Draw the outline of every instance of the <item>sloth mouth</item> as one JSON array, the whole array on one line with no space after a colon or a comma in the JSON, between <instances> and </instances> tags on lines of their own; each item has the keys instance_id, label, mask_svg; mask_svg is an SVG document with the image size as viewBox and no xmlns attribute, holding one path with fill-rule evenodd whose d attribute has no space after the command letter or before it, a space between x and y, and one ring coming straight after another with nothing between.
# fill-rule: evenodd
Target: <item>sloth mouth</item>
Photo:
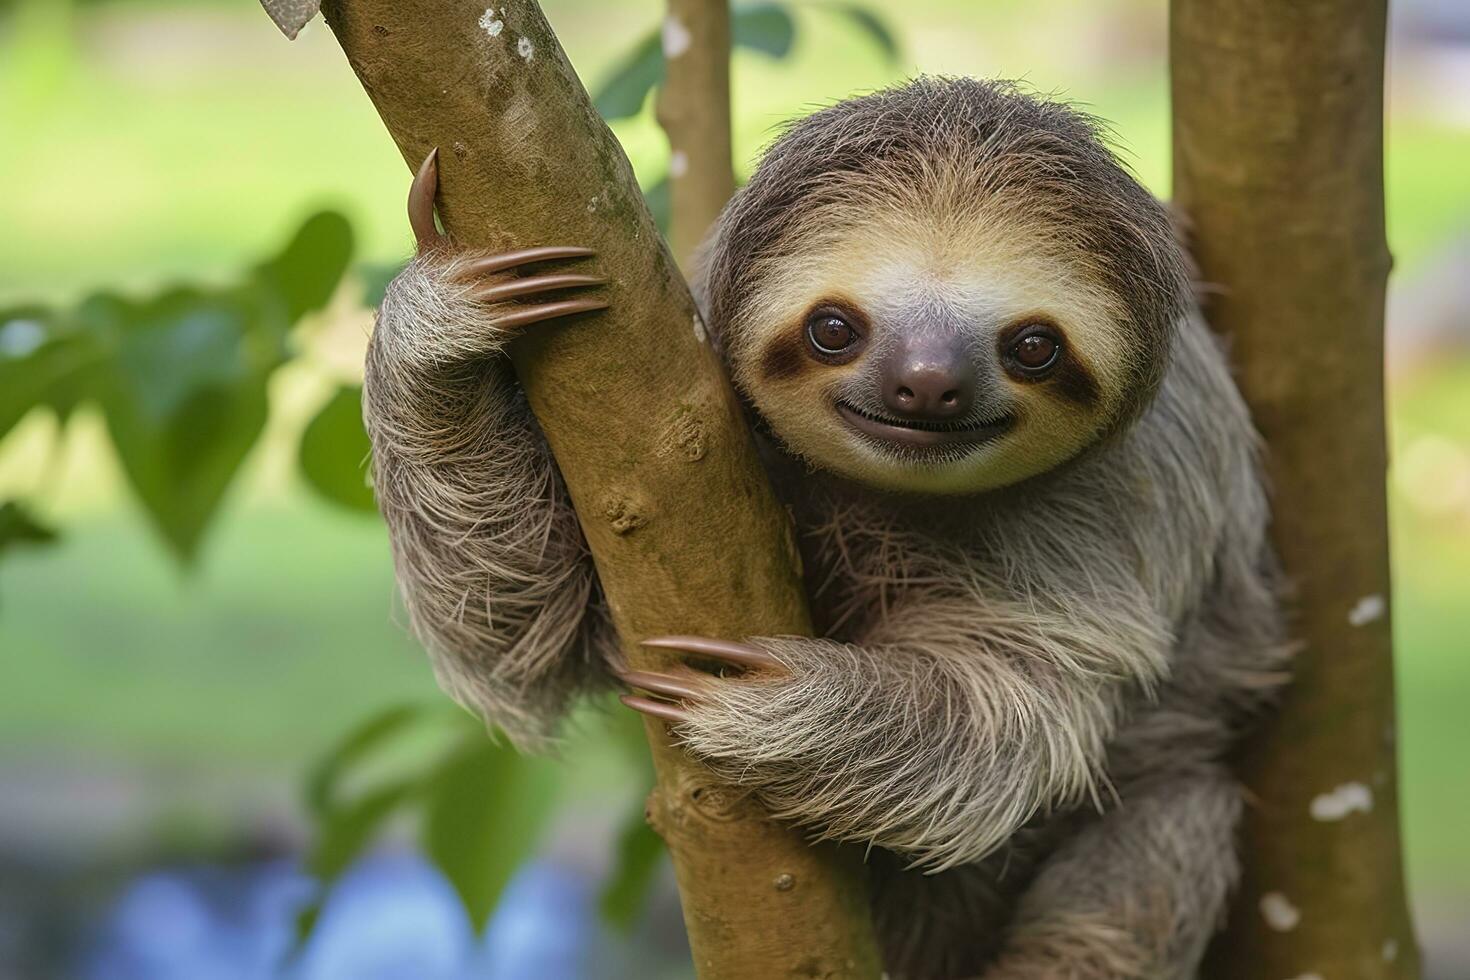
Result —
<instances>
[{"instance_id":1,"label":"sloth mouth","mask_svg":"<svg viewBox=\"0 0 1470 980\"><path fill-rule=\"evenodd\" d=\"M843 401L837 401L836 410L848 425L864 436L913 451L954 449L960 447L975 447L991 441L1004 434L1013 424L1013 416L1005 415L993 420L962 420L951 422L940 422L898 419L863 410Z\"/></svg>"}]
</instances>

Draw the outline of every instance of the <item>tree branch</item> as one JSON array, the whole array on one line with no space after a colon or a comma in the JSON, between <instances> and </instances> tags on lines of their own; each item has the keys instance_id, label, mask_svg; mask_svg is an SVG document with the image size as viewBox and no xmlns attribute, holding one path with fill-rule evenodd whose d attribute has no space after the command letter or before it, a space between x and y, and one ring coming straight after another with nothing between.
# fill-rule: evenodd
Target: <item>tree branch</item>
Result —
<instances>
[{"instance_id":1,"label":"tree branch","mask_svg":"<svg viewBox=\"0 0 1470 980\"><path fill-rule=\"evenodd\" d=\"M1194 251L1207 281L1224 287L1207 310L1214 326L1230 338L1241 368L1240 383L1269 447L1275 507L1274 542L1295 590L1294 624L1304 643L1283 708L1244 750L1238 767L1252 796L1245 833L1245 877L1229 931L1212 952L1208 976L1235 979L1299 976L1409 978L1418 976L1418 958L1404 896L1398 829L1386 515L1383 398L1383 304L1389 260L1384 236L1382 110L1385 7L1383 0L1239 0L1173 0L1171 22L1176 200L1194 224Z\"/></svg>"},{"instance_id":2,"label":"tree branch","mask_svg":"<svg viewBox=\"0 0 1470 980\"><path fill-rule=\"evenodd\" d=\"M735 191L732 142L730 76L731 27L728 0L670 0L662 34L666 73L657 100L657 117L670 143L670 244L680 265L687 269L689 259Z\"/></svg>"},{"instance_id":3,"label":"tree branch","mask_svg":"<svg viewBox=\"0 0 1470 980\"><path fill-rule=\"evenodd\" d=\"M630 663L664 667L632 642L655 634L688 633L732 637L810 632L790 522L769 489L735 399L682 279L662 243L620 147L593 108L536 2L487 7L467 0L329 0L323 7L329 23L410 167L440 147L441 218L459 244L487 249L570 243L597 249L599 271L610 277L611 312L571 324L538 326L513 349L514 364L569 487ZM719 784L650 723L649 736L659 780L648 810L673 857L697 969L703 978L877 977L878 969L859 852L828 846L809 847L795 830L770 822L738 790Z\"/></svg>"}]
</instances>

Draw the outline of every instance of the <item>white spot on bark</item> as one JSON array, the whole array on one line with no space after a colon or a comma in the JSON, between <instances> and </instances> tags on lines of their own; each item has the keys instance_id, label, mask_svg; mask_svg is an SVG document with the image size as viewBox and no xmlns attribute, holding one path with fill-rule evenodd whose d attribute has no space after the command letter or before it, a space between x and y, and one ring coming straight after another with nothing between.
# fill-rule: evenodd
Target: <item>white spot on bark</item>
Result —
<instances>
[{"instance_id":1,"label":"white spot on bark","mask_svg":"<svg viewBox=\"0 0 1470 980\"><path fill-rule=\"evenodd\" d=\"M1348 622L1355 627L1361 627L1381 619L1387 611L1387 604L1385 598L1379 594L1372 594L1359 599L1348 613Z\"/></svg>"},{"instance_id":2,"label":"white spot on bark","mask_svg":"<svg viewBox=\"0 0 1470 980\"><path fill-rule=\"evenodd\" d=\"M707 343L708 339L708 335L707 330L701 316L696 312L692 319L694 335L700 343Z\"/></svg>"},{"instance_id":3,"label":"white spot on bark","mask_svg":"<svg viewBox=\"0 0 1470 980\"><path fill-rule=\"evenodd\" d=\"M1340 785L1330 792L1319 795L1312 800L1310 807L1311 816L1318 821L1339 821L1357 810L1366 813L1371 811L1373 804L1372 790L1367 786L1356 781Z\"/></svg>"},{"instance_id":4,"label":"white spot on bark","mask_svg":"<svg viewBox=\"0 0 1470 980\"><path fill-rule=\"evenodd\" d=\"M1395 961L1398 955L1398 944L1396 940L1390 939L1384 942L1381 951L1383 960L1387 962L1391 962Z\"/></svg>"},{"instance_id":5,"label":"white spot on bark","mask_svg":"<svg viewBox=\"0 0 1470 980\"><path fill-rule=\"evenodd\" d=\"M46 338L46 331L43 325L37 321L25 319L18 319L7 322L0 327L0 358L10 358L17 359L27 356L42 345Z\"/></svg>"},{"instance_id":6,"label":"white spot on bark","mask_svg":"<svg viewBox=\"0 0 1470 980\"><path fill-rule=\"evenodd\" d=\"M488 7L479 20L479 26L492 38L499 36L504 28L504 22L497 17L493 7Z\"/></svg>"},{"instance_id":7,"label":"white spot on bark","mask_svg":"<svg viewBox=\"0 0 1470 980\"><path fill-rule=\"evenodd\" d=\"M1286 932L1295 928L1302 918L1299 909L1293 905L1287 897L1280 892L1273 891L1263 894L1259 901L1260 912L1269 927L1277 931Z\"/></svg>"},{"instance_id":8,"label":"white spot on bark","mask_svg":"<svg viewBox=\"0 0 1470 980\"><path fill-rule=\"evenodd\" d=\"M529 62L534 56L534 44L529 38L522 36L517 43L517 52L525 61Z\"/></svg>"},{"instance_id":9,"label":"white spot on bark","mask_svg":"<svg viewBox=\"0 0 1470 980\"><path fill-rule=\"evenodd\" d=\"M681 150L676 150L671 154L670 163L670 176L676 179L681 178L687 174L689 169L689 159L687 153Z\"/></svg>"},{"instance_id":10,"label":"white spot on bark","mask_svg":"<svg viewBox=\"0 0 1470 980\"><path fill-rule=\"evenodd\" d=\"M662 47L665 58L670 60L678 57L687 51L692 43L692 36L688 29L677 18L669 16L664 19L662 30Z\"/></svg>"}]
</instances>

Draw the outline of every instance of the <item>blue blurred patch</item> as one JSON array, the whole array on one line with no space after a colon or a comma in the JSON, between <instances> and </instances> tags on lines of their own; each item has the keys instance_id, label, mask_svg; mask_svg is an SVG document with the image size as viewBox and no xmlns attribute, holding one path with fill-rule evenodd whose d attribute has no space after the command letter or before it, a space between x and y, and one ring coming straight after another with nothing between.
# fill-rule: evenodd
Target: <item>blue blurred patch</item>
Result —
<instances>
[{"instance_id":1,"label":"blue blurred patch","mask_svg":"<svg viewBox=\"0 0 1470 980\"><path fill-rule=\"evenodd\" d=\"M476 937L454 892L440 872L415 854L389 854L365 858L338 882L324 906L311 941L295 960L287 964L296 915L312 896L312 882L291 861L234 869L207 867L150 872L130 883L109 911L78 972L84 980L480 980L576 980L590 975L587 967L599 938L593 884L585 877L548 861L531 862L512 880L484 936Z\"/></svg>"}]
</instances>

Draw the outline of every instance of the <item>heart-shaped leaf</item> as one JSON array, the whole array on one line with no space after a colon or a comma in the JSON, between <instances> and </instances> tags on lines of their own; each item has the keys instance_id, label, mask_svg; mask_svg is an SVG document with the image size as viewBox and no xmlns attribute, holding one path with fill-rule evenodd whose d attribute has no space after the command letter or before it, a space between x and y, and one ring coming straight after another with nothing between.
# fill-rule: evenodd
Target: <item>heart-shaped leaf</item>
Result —
<instances>
[{"instance_id":1,"label":"heart-shaped leaf","mask_svg":"<svg viewBox=\"0 0 1470 980\"><path fill-rule=\"evenodd\" d=\"M63 421L88 391L89 375L98 365L102 354L95 337L78 331L60 315L42 307L30 306L0 312L0 439L32 409L41 406L51 407Z\"/></svg>"},{"instance_id":2,"label":"heart-shaped leaf","mask_svg":"<svg viewBox=\"0 0 1470 980\"><path fill-rule=\"evenodd\" d=\"M738 6L731 11L732 42L737 47L744 47L764 53L778 59L783 58L789 54L793 46L796 32L796 25L788 5L779 3L759 3Z\"/></svg>"},{"instance_id":3,"label":"heart-shaped leaf","mask_svg":"<svg viewBox=\"0 0 1470 980\"><path fill-rule=\"evenodd\" d=\"M593 101L600 114L609 121L632 117L641 112L650 92L661 84L666 74L661 32L655 31L641 38L626 57L596 91ZM787 5L778 3L755 3L736 6L731 13L732 46L749 48L777 58L786 57L794 43L796 25Z\"/></svg>"},{"instance_id":4,"label":"heart-shaped leaf","mask_svg":"<svg viewBox=\"0 0 1470 980\"><path fill-rule=\"evenodd\" d=\"M594 95L594 105L602 116L609 121L632 117L641 111L650 91L662 82L664 75L664 61L660 35L656 31L642 38L623 61L603 83Z\"/></svg>"},{"instance_id":5,"label":"heart-shaped leaf","mask_svg":"<svg viewBox=\"0 0 1470 980\"><path fill-rule=\"evenodd\" d=\"M428 785L422 834L424 850L451 881L476 929L483 928L513 873L531 853L543 833L555 799L556 774L545 761L521 756L506 744L498 744L482 734L469 735L438 769Z\"/></svg>"},{"instance_id":6,"label":"heart-shaped leaf","mask_svg":"<svg viewBox=\"0 0 1470 980\"><path fill-rule=\"evenodd\" d=\"M267 417L266 383L270 372L285 359L284 339L264 308L268 301L249 289L212 293L180 288L151 300L136 302L105 294L91 298L78 310L78 318L94 336L105 337L111 350L99 392L110 433L129 483L177 556L186 563L195 557L200 539L244 459L262 431Z\"/></svg>"},{"instance_id":7,"label":"heart-shaped leaf","mask_svg":"<svg viewBox=\"0 0 1470 980\"><path fill-rule=\"evenodd\" d=\"M304 793L307 805L313 815L323 818L340 808L341 784L351 768L426 717L428 710L424 704L409 704L390 707L368 717L351 730L323 757L312 766L307 775Z\"/></svg>"},{"instance_id":8,"label":"heart-shaped leaf","mask_svg":"<svg viewBox=\"0 0 1470 980\"><path fill-rule=\"evenodd\" d=\"M635 926L645 904L665 849L663 841L648 824L641 804L625 821L617 842L613 864L600 895L599 906L605 921L621 932L628 932Z\"/></svg>"},{"instance_id":9,"label":"heart-shaped leaf","mask_svg":"<svg viewBox=\"0 0 1470 980\"><path fill-rule=\"evenodd\" d=\"M340 387L306 427L299 448L299 463L302 474L310 486L328 500L343 507L365 513L376 513L373 493L366 480L366 465L371 447L362 421L361 386Z\"/></svg>"},{"instance_id":10,"label":"heart-shaped leaf","mask_svg":"<svg viewBox=\"0 0 1470 980\"><path fill-rule=\"evenodd\" d=\"M279 297L282 303L282 315L288 323L295 323L307 314L324 308L334 293L353 254L353 233L347 219L338 212L324 211L313 215L306 220L280 254L257 267L256 280L267 290Z\"/></svg>"}]
</instances>

